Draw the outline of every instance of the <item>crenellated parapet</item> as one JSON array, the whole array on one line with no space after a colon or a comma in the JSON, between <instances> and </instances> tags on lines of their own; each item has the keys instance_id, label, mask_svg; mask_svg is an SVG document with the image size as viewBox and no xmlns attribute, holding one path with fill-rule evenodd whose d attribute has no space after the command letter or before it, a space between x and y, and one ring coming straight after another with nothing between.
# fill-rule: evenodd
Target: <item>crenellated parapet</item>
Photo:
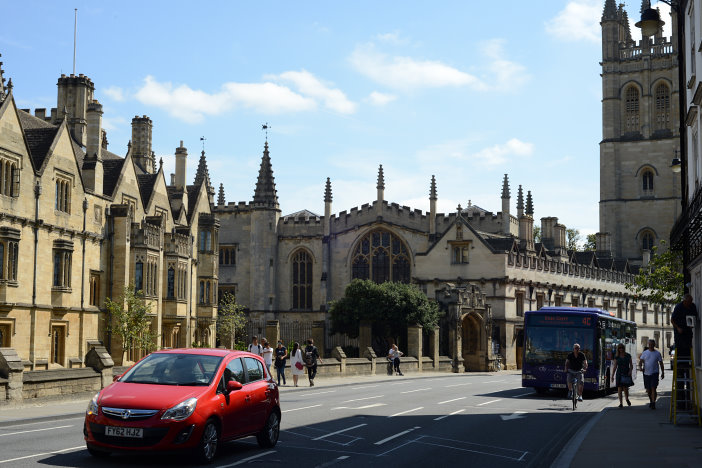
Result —
<instances>
[{"instance_id":1,"label":"crenellated parapet","mask_svg":"<svg viewBox=\"0 0 702 468\"><path fill-rule=\"evenodd\" d=\"M186 258L190 256L190 236L187 234L183 234L175 232L166 234L164 238L164 251L166 255L173 255Z\"/></svg>"},{"instance_id":2,"label":"crenellated parapet","mask_svg":"<svg viewBox=\"0 0 702 468\"><path fill-rule=\"evenodd\" d=\"M153 224L146 220L145 220L140 223L132 223L131 237L131 241L133 248L145 248L149 250L160 250L162 246L161 224Z\"/></svg>"}]
</instances>

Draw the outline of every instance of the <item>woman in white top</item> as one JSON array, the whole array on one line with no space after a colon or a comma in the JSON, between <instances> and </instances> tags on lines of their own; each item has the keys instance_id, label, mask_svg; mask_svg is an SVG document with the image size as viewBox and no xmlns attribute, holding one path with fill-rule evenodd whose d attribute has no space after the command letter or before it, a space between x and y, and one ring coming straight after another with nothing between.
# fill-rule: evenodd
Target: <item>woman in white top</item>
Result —
<instances>
[{"instance_id":1,"label":"woman in white top","mask_svg":"<svg viewBox=\"0 0 702 468\"><path fill-rule=\"evenodd\" d=\"M300 375L304 375L304 370L305 368L299 343L295 341L291 355L291 367L294 384L296 388L298 385L298 378Z\"/></svg>"},{"instance_id":2,"label":"woman in white top","mask_svg":"<svg viewBox=\"0 0 702 468\"><path fill-rule=\"evenodd\" d=\"M388 359L393 362L394 369L397 375L404 376L400 370L400 357L404 354L399 351L397 345L394 343L388 353Z\"/></svg>"},{"instance_id":3,"label":"woman in white top","mask_svg":"<svg viewBox=\"0 0 702 468\"><path fill-rule=\"evenodd\" d=\"M262 356L264 359L265 364L268 370L268 374L271 375L270 367L271 367L273 359L273 349L269 345L265 338L262 342L263 347L262 352Z\"/></svg>"}]
</instances>

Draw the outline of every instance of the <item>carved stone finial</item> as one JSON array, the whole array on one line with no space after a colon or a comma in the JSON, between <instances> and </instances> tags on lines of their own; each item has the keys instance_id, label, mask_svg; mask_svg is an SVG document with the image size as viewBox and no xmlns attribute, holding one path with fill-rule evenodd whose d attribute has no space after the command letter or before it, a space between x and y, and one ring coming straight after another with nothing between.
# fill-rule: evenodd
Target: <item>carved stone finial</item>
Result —
<instances>
[{"instance_id":1,"label":"carved stone finial","mask_svg":"<svg viewBox=\"0 0 702 468\"><path fill-rule=\"evenodd\" d=\"M328 176L326 182L325 187L325 191L324 202L327 203L331 203L332 201L332 191L330 179Z\"/></svg>"},{"instance_id":2,"label":"carved stone finial","mask_svg":"<svg viewBox=\"0 0 702 468\"><path fill-rule=\"evenodd\" d=\"M430 189L430 200L437 200L437 192L435 176L433 175L432 174Z\"/></svg>"}]
</instances>

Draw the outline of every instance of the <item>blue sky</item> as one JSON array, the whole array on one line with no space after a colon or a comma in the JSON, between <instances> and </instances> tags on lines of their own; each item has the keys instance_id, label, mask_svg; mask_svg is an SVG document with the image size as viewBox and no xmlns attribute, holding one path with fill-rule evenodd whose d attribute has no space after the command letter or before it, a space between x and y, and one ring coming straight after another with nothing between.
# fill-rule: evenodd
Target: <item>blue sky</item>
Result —
<instances>
[{"instance_id":1,"label":"blue sky","mask_svg":"<svg viewBox=\"0 0 702 468\"><path fill-rule=\"evenodd\" d=\"M599 143L601 139L600 18L605 0L541 1L478 1L236 2L127 1L111 2L27 0L4 2L0 44L5 77L13 80L15 98L20 108L56 107L56 78L72 72L74 8L78 8L77 73L87 74L96 85L95 97L103 104L110 152L125 155L133 116L148 115L154 123L153 150L163 159L167 175L174 171L174 151L182 139L189 152L188 180L192 181L204 138L212 184L224 183L227 202L252 200L265 137L260 126L268 121L271 157L283 215L305 208L322 215L325 180L331 177L334 213L374 201L379 163L384 167L386 200L428 211L428 193L432 174L437 180L439 212L449 212L471 203L498 213L503 174L509 173L514 214L518 184L533 192L535 219L550 215L584 234L598 231ZM638 1L628 8L633 36L637 36Z\"/></svg>"}]
</instances>

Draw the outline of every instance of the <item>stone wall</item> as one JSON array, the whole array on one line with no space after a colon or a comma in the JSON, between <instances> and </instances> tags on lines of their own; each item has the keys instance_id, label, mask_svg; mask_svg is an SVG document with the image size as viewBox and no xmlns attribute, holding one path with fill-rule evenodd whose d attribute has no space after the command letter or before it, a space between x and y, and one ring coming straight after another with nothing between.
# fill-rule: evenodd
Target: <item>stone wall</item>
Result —
<instances>
[{"instance_id":1,"label":"stone wall","mask_svg":"<svg viewBox=\"0 0 702 468\"><path fill-rule=\"evenodd\" d=\"M23 381L22 396L23 400L44 399L48 399L64 397L70 395L75 396L79 396L83 395L87 396L95 393L101 389L101 373L89 368L83 368L79 369L62 369L42 371L35 371L25 372Z\"/></svg>"}]
</instances>

